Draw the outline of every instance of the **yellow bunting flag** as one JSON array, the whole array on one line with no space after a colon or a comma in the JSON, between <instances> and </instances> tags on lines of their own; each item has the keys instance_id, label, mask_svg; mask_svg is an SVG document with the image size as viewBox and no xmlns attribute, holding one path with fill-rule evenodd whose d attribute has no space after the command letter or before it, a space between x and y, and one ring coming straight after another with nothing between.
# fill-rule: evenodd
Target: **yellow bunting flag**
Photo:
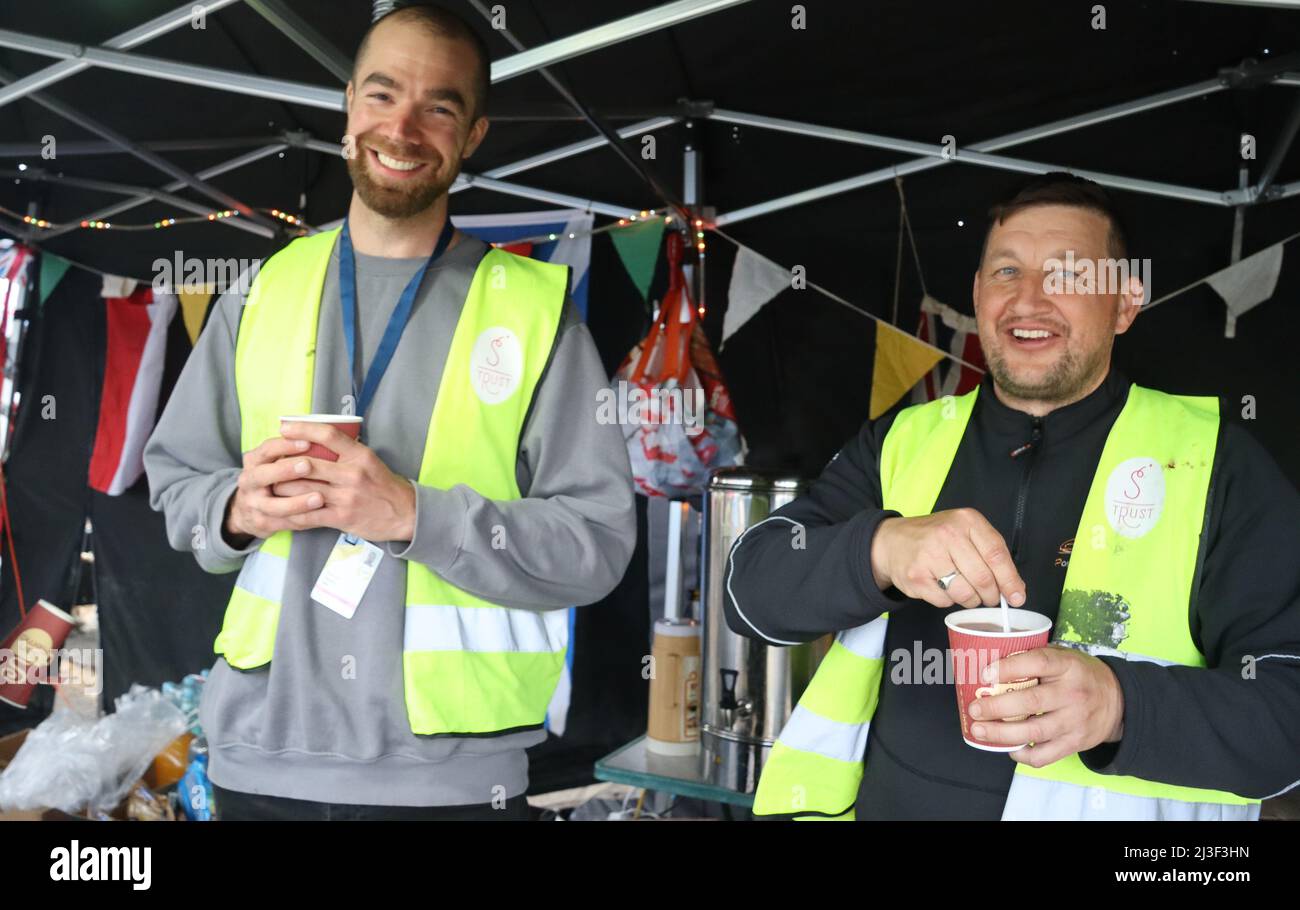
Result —
<instances>
[{"instance_id":1,"label":"yellow bunting flag","mask_svg":"<svg viewBox=\"0 0 1300 910\"><path fill-rule=\"evenodd\" d=\"M209 302L212 296L211 290L188 290L180 288L177 295L182 311L183 321L191 342L192 346L197 343L197 339L203 324Z\"/></svg>"},{"instance_id":2,"label":"yellow bunting flag","mask_svg":"<svg viewBox=\"0 0 1300 910\"><path fill-rule=\"evenodd\" d=\"M876 347L869 412L869 419L874 420L888 410L945 356L942 352L883 322L877 322Z\"/></svg>"}]
</instances>

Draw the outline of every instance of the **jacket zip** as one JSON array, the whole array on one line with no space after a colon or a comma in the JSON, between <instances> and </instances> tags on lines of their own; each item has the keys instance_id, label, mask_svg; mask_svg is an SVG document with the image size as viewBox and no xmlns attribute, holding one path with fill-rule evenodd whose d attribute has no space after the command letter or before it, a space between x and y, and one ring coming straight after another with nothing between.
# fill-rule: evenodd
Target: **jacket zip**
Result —
<instances>
[{"instance_id":1,"label":"jacket zip","mask_svg":"<svg viewBox=\"0 0 1300 910\"><path fill-rule=\"evenodd\" d=\"M1012 452L1011 456L1015 458L1028 453L1018 491L1012 540L1010 545L1013 561L1018 561L1021 535L1031 475L1035 456L1042 443L1043 433L1043 418L1035 416L1031 421L1031 436L1029 442Z\"/></svg>"}]
</instances>

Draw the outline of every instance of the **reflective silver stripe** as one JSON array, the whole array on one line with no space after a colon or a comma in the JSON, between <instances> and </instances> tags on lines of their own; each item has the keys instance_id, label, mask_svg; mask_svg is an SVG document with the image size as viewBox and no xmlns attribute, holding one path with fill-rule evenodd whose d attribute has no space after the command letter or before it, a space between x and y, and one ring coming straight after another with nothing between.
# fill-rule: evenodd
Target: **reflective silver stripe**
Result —
<instances>
[{"instance_id":1,"label":"reflective silver stripe","mask_svg":"<svg viewBox=\"0 0 1300 910\"><path fill-rule=\"evenodd\" d=\"M1108 656L1119 657L1131 662L1148 662L1163 666L1181 666L1179 662L1133 652L1124 651L1109 647L1093 645L1081 646L1080 643L1068 641L1060 641L1053 644L1083 651L1094 656Z\"/></svg>"},{"instance_id":2,"label":"reflective silver stripe","mask_svg":"<svg viewBox=\"0 0 1300 910\"><path fill-rule=\"evenodd\" d=\"M857 762L863 760L870 722L858 724L848 724L827 719L798 704L777 739L786 746L800 751L813 753L846 762Z\"/></svg>"},{"instance_id":3,"label":"reflective silver stripe","mask_svg":"<svg viewBox=\"0 0 1300 910\"><path fill-rule=\"evenodd\" d=\"M1265 799L1272 799L1285 794L1300 785L1300 779L1277 792L1263 798Z\"/></svg>"},{"instance_id":4,"label":"reflective silver stripe","mask_svg":"<svg viewBox=\"0 0 1300 910\"><path fill-rule=\"evenodd\" d=\"M1245 805L1182 801L1176 799L1135 796L1104 789L1044 779L1016 772L1001 816L1004 821L1044 820L1227 821L1256 821L1261 813L1259 803Z\"/></svg>"},{"instance_id":5,"label":"reflective silver stripe","mask_svg":"<svg viewBox=\"0 0 1300 910\"><path fill-rule=\"evenodd\" d=\"M1130 652L1123 652L1124 659L1130 662L1150 662L1162 666L1180 666L1179 662Z\"/></svg>"},{"instance_id":6,"label":"reflective silver stripe","mask_svg":"<svg viewBox=\"0 0 1300 910\"><path fill-rule=\"evenodd\" d=\"M287 558L257 550L245 559L236 582L236 587L262 598L278 604L282 603L288 562Z\"/></svg>"},{"instance_id":7,"label":"reflective silver stripe","mask_svg":"<svg viewBox=\"0 0 1300 910\"><path fill-rule=\"evenodd\" d=\"M841 645L859 657L868 658L883 658L883 648L888 620L888 616L882 616L863 625L841 632L838 636Z\"/></svg>"},{"instance_id":8,"label":"reflective silver stripe","mask_svg":"<svg viewBox=\"0 0 1300 910\"><path fill-rule=\"evenodd\" d=\"M1256 658L1256 662L1262 661L1268 659L1281 659L1300 660L1300 655L1288 654L1265 654ZM1272 799L1285 794L1300 786L1300 780L1297 780L1276 793L1271 794L1264 799Z\"/></svg>"},{"instance_id":9,"label":"reflective silver stripe","mask_svg":"<svg viewBox=\"0 0 1300 910\"><path fill-rule=\"evenodd\" d=\"M404 651L525 652L559 652L567 646L568 636L567 610L534 611L496 607L459 607L452 605L408 605L406 609Z\"/></svg>"}]
</instances>

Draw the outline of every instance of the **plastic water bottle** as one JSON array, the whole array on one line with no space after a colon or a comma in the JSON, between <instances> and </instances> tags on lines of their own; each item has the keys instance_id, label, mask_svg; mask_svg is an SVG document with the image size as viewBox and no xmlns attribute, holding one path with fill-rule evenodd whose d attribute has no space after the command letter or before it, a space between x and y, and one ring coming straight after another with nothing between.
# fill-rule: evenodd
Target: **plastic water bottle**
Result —
<instances>
[{"instance_id":1,"label":"plastic water bottle","mask_svg":"<svg viewBox=\"0 0 1300 910\"><path fill-rule=\"evenodd\" d=\"M191 742L187 762L187 770L178 784L178 791L181 796L181 809L190 821L210 821L215 819L215 808L211 783L207 776L208 756L208 745L205 737L200 731Z\"/></svg>"}]
</instances>

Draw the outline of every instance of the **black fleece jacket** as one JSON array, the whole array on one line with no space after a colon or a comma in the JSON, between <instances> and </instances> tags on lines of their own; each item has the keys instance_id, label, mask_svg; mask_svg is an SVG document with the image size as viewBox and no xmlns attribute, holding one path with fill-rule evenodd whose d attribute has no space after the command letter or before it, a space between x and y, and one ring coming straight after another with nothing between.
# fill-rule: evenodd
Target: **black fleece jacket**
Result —
<instances>
[{"instance_id":1,"label":"black fleece jacket","mask_svg":"<svg viewBox=\"0 0 1300 910\"><path fill-rule=\"evenodd\" d=\"M1300 780L1300 496L1264 449L1240 426L1224 420L1216 453L1202 575L1189 622L1208 668L1167 666L1103 656L1122 687L1125 709L1123 738L1080 754L1085 764L1097 773L1132 775L1169 784L1229 791L1255 799L1279 794ZM725 601L727 624L738 634L788 644L855 627L889 612L885 678L869 737L858 819L998 819L1016 764L1007 755L970 749L960 737L953 686L895 683L890 672L901 661L947 645L945 610L877 588L870 567L870 544L879 521L898 513L883 511L878 459L895 411L868 425L835 456L808 492L773 514L789 521L769 521L746 534L731 551L731 591ZM1028 591L1026 607L1056 619L1073 537L1108 433L1126 400L1130 382L1113 370L1092 395L1039 419L1000 403L987 377L934 511L974 507L1004 536ZM791 546L791 521L804 527L802 549Z\"/></svg>"}]
</instances>

